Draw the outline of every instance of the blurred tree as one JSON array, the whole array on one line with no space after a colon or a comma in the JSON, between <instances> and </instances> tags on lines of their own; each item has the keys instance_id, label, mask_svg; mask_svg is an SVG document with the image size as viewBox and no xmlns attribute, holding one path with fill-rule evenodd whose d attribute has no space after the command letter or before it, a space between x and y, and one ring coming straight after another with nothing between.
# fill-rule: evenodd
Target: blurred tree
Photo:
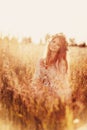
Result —
<instances>
[{"instance_id":1,"label":"blurred tree","mask_svg":"<svg viewBox=\"0 0 87 130\"><path fill-rule=\"evenodd\" d=\"M72 46L77 46L77 44L75 40L75 38L69 38L69 45Z\"/></svg>"},{"instance_id":2,"label":"blurred tree","mask_svg":"<svg viewBox=\"0 0 87 130\"><path fill-rule=\"evenodd\" d=\"M86 47L86 43L84 42L81 43L77 46L82 47Z\"/></svg>"},{"instance_id":3,"label":"blurred tree","mask_svg":"<svg viewBox=\"0 0 87 130\"><path fill-rule=\"evenodd\" d=\"M22 43L27 44L33 43L32 42L32 38L30 37L26 38L28 37L24 37L22 40Z\"/></svg>"}]
</instances>

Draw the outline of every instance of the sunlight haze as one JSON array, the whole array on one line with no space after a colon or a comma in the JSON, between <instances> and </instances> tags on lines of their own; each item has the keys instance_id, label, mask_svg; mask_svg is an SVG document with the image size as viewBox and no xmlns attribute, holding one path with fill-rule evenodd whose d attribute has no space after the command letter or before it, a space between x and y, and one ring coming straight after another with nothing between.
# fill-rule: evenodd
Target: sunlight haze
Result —
<instances>
[{"instance_id":1,"label":"sunlight haze","mask_svg":"<svg viewBox=\"0 0 87 130\"><path fill-rule=\"evenodd\" d=\"M85 0L0 0L0 33L2 33L4 35L14 35L20 38L24 37L25 36L31 36L34 42L39 42L40 38L43 38L47 33L52 34L62 32L68 37L70 38L73 37L78 41L87 41L87 30L86 26L87 22L87 1Z\"/></svg>"}]
</instances>

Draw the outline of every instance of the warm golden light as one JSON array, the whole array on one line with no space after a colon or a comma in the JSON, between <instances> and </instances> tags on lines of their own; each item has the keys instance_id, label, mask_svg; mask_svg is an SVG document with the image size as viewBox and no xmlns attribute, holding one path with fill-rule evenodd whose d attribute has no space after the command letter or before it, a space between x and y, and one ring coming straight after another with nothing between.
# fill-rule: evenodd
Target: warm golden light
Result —
<instances>
[{"instance_id":1,"label":"warm golden light","mask_svg":"<svg viewBox=\"0 0 87 130\"><path fill-rule=\"evenodd\" d=\"M6 0L0 0L0 130L35 130L87 130L87 45L87 28L86 30L87 22L87 3L86 5L87 0ZM55 49L55 43L53 47L51 42L55 42L55 40L51 40L52 36L57 33L64 33L66 40L62 40L57 39ZM36 76L37 78L37 85L32 86L34 73L37 72ZM43 82L47 81L48 86L40 84L40 79ZM38 61L42 58L40 65L35 72ZM62 60L61 61L61 56L64 62L65 63L60 64ZM53 80L53 85L49 85L52 83L48 82ZM65 66L61 70L61 65ZM38 75L42 74L39 79ZM63 52L67 50L67 54ZM56 89L56 88L58 88L58 94ZM69 82L66 82L68 78ZM49 72L49 77L47 76ZM67 63L66 60L68 61L68 65ZM41 67L43 68L41 71Z\"/></svg>"}]
</instances>

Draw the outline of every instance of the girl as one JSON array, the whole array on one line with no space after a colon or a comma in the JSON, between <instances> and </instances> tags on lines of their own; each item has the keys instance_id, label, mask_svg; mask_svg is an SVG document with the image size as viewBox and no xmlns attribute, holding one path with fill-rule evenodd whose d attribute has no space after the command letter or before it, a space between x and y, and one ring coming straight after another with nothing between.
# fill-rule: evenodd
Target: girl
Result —
<instances>
[{"instance_id":1,"label":"girl","mask_svg":"<svg viewBox=\"0 0 87 130\"><path fill-rule=\"evenodd\" d=\"M40 59L40 61L38 63L34 74L32 83L33 87L40 85L43 85L45 87L52 87L56 92L60 98L64 103L65 100L69 100L70 98L71 93L71 89L69 85L67 72L68 68L68 65L66 57L67 47L68 45L64 35L62 34L57 34L53 36L52 37L52 38L48 45L47 50L47 52L45 58Z\"/></svg>"}]
</instances>

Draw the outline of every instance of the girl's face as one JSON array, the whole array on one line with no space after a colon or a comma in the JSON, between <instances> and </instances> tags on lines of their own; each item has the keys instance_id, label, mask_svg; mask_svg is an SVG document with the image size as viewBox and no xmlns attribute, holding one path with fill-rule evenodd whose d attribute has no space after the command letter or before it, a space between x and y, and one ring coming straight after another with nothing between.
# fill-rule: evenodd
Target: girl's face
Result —
<instances>
[{"instance_id":1,"label":"girl's face","mask_svg":"<svg viewBox=\"0 0 87 130\"><path fill-rule=\"evenodd\" d=\"M58 52L60 49L60 45L59 38L55 38L53 39L52 39L49 45L49 49L53 52Z\"/></svg>"}]
</instances>

